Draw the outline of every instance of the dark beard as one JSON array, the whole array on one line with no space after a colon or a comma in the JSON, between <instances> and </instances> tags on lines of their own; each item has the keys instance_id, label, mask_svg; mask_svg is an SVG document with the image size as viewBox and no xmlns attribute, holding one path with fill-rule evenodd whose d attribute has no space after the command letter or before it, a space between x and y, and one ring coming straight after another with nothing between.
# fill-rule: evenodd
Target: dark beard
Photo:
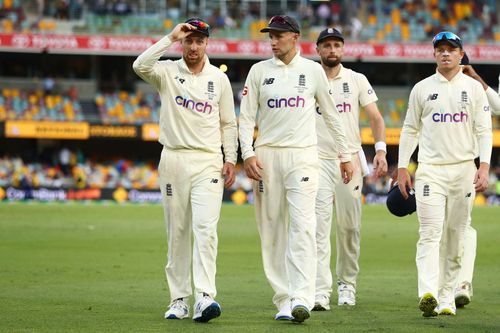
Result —
<instances>
[{"instance_id":1,"label":"dark beard","mask_svg":"<svg viewBox=\"0 0 500 333\"><path fill-rule=\"evenodd\" d=\"M322 59L322 63L326 66L332 68L338 66L340 64L341 60L340 58L335 59L337 60Z\"/></svg>"}]
</instances>

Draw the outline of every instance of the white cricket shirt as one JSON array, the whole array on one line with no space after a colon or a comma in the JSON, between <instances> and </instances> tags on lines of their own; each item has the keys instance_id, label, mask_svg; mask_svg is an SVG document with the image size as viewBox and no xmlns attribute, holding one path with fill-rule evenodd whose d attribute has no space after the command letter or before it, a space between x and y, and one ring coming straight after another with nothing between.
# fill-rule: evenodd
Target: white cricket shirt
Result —
<instances>
[{"instance_id":1,"label":"white cricket shirt","mask_svg":"<svg viewBox=\"0 0 500 333\"><path fill-rule=\"evenodd\" d=\"M350 161L342 121L335 106L335 102L329 90L328 81L322 67L317 63L302 57L298 52L288 65L275 57L255 64L251 67L244 87L239 119L240 141L243 160L255 155L252 145L254 129L256 122L258 127L258 135L254 147L265 146L280 148L303 148L317 145L317 139L315 113L316 103L326 111L322 113L330 133L334 140L341 157L342 162Z\"/></svg>"},{"instance_id":2,"label":"white cricket shirt","mask_svg":"<svg viewBox=\"0 0 500 333\"><path fill-rule=\"evenodd\" d=\"M495 115L500 115L500 94L495 91L490 87L488 87L486 91L487 98L491 109L491 113Z\"/></svg>"},{"instance_id":3,"label":"white cricket shirt","mask_svg":"<svg viewBox=\"0 0 500 333\"><path fill-rule=\"evenodd\" d=\"M222 145L226 162L236 163L237 157L237 128L232 89L227 76L216 67L210 64L207 56L205 56L205 63L202 71L198 74L192 74L183 59L158 61L172 43L168 36L165 36L141 54L135 61L133 65L134 71L143 79L154 86L158 91L161 97L160 124L160 135L159 142L169 149L177 150L181 149L196 150L219 153Z\"/></svg>"},{"instance_id":4,"label":"white cricket shirt","mask_svg":"<svg viewBox=\"0 0 500 333\"><path fill-rule=\"evenodd\" d=\"M489 155L491 155L491 141L492 135L491 114L485 92L481 84L460 71L449 81L436 70L435 74L417 83L410 93L408 108L401 134L399 152L398 168L407 168L411 156L415 147L413 143L418 138L419 151L418 156L418 162L442 165L462 162L475 159L478 155L478 142L485 138L489 140ZM480 156L488 156L488 152L479 152ZM489 159L485 160L481 159L481 162L489 163Z\"/></svg>"},{"instance_id":5,"label":"white cricket shirt","mask_svg":"<svg viewBox=\"0 0 500 333\"><path fill-rule=\"evenodd\" d=\"M365 75L344 67L341 65L338 75L334 78L329 80L329 85L336 103L336 107L340 114L345 128L349 153L354 154L361 150L361 140L359 128L359 118L360 108L377 101L378 99L373 88L368 81ZM318 106L316 109L316 125L318 137L318 145L319 157L325 159L338 159L338 151L333 143L333 139L328 130L322 116L322 109Z\"/></svg>"}]
</instances>

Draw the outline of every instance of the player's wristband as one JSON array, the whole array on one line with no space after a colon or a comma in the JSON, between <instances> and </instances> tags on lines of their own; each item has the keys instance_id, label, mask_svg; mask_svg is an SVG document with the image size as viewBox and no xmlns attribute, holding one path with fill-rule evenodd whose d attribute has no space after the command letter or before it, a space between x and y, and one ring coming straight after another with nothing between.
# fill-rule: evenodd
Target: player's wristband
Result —
<instances>
[{"instance_id":1,"label":"player's wristband","mask_svg":"<svg viewBox=\"0 0 500 333\"><path fill-rule=\"evenodd\" d=\"M386 145L386 143L382 141L377 141L379 142L376 142L374 146L375 146L375 151L378 152L376 151L383 150L381 151L387 152Z\"/></svg>"}]
</instances>

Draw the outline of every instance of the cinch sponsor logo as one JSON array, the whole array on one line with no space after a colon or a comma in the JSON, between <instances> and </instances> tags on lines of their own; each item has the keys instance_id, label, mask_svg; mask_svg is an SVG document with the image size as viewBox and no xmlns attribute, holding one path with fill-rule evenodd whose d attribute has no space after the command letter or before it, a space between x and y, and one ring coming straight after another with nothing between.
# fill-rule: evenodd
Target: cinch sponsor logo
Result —
<instances>
[{"instance_id":1,"label":"cinch sponsor logo","mask_svg":"<svg viewBox=\"0 0 500 333\"><path fill-rule=\"evenodd\" d=\"M196 102L190 99L186 99L180 96L175 97L175 99L176 105L182 106L188 109L196 111L202 113L206 113L210 114L212 111L212 106L207 102Z\"/></svg>"},{"instance_id":2,"label":"cinch sponsor logo","mask_svg":"<svg viewBox=\"0 0 500 333\"><path fill-rule=\"evenodd\" d=\"M343 102L345 103L341 104L337 104L336 107L338 109L339 113L351 112L351 104Z\"/></svg>"},{"instance_id":3,"label":"cinch sponsor logo","mask_svg":"<svg viewBox=\"0 0 500 333\"><path fill-rule=\"evenodd\" d=\"M435 122L449 122L453 123L466 122L468 121L468 117L467 113L463 112L459 112L461 113L434 113L432 116L432 120Z\"/></svg>"},{"instance_id":4,"label":"cinch sponsor logo","mask_svg":"<svg viewBox=\"0 0 500 333\"><path fill-rule=\"evenodd\" d=\"M267 106L270 108L275 108L296 107L305 107L305 99L299 96L295 96L297 97L283 98L279 98L269 99L267 102Z\"/></svg>"},{"instance_id":5,"label":"cinch sponsor logo","mask_svg":"<svg viewBox=\"0 0 500 333\"><path fill-rule=\"evenodd\" d=\"M343 102L345 103L336 105L336 107L339 113L351 112L351 108L352 108L351 104ZM316 111L318 115L321 115L320 108L318 107L316 107Z\"/></svg>"}]
</instances>

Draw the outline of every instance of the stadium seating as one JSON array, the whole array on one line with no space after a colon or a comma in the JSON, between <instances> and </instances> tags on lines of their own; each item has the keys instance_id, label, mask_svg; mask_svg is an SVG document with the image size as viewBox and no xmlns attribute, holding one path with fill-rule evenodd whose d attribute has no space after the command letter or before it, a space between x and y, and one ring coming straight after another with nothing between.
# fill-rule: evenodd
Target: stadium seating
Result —
<instances>
[{"instance_id":1,"label":"stadium seating","mask_svg":"<svg viewBox=\"0 0 500 333\"><path fill-rule=\"evenodd\" d=\"M139 91L130 94L124 91L118 91L120 92L108 93L98 93L95 99L95 103L100 114L102 122L106 124L128 124L157 123L159 119L159 110L160 102L157 94L144 94Z\"/></svg>"},{"instance_id":2,"label":"stadium seating","mask_svg":"<svg viewBox=\"0 0 500 333\"><path fill-rule=\"evenodd\" d=\"M60 166L37 162L33 163L26 163L19 157L0 156L0 186L29 187L92 188L112 188L123 187L127 189L159 189L158 173L154 164L146 161L132 162L134 161L124 159L112 160L99 163L89 159L84 160L80 162L76 162L75 157L75 153L72 153L72 158L71 173L65 176Z\"/></svg>"},{"instance_id":3,"label":"stadium seating","mask_svg":"<svg viewBox=\"0 0 500 333\"><path fill-rule=\"evenodd\" d=\"M458 32L466 39L481 42L500 42L499 8L498 1L492 0L471 1L467 0L416 0L412 1L402 0L378 0L369 2L362 2L359 7L349 6L345 0L331 5L331 16L323 21L315 17L312 2L297 11L286 10L300 19L305 38L314 39L318 31L327 24L343 29L348 38L378 42L417 42L426 40L439 30L450 30ZM155 36L166 34L177 23L184 21L185 17L180 16L181 8L169 8L153 1L142 2L121 12L114 9L115 1L104 1L105 7L97 8L94 1L85 0L83 7L59 9L51 7L43 9L44 17L40 18L35 14L36 10L28 5L18 0L0 0L0 29L5 32L24 31L95 34L117 34L126 35L133 34ZM262 19L240 9L231 12L234 17L228 15L220 15L217 9L207 8L207 20L213 24L212 29L213 36L218 38L257 39L266 38L258 32L266 23L266 19ZM344 14L342 7L349 7L363 26L360 33L353 31L352 22L348 22L339 12ZM295 5L293 1L284 2L291 10ZM267 7L272 7L272 3L268 2ZM67 11L61 15L61 10Z\"/></svg>"},{"instance_id":4,"label":"stadium seating","mask_svg":"<svg viewBox=\"0 0 500 333\"><path fill-rule=\"evenodd\" d=\"M1 92L0 97L0 121L11 120L26 120L49 121L81 121L85 120L84 113L78 100L74 100L67 95L44 95L42 91L22 91L18 89L3 88Z\"/></svg>"}]
</instances>

